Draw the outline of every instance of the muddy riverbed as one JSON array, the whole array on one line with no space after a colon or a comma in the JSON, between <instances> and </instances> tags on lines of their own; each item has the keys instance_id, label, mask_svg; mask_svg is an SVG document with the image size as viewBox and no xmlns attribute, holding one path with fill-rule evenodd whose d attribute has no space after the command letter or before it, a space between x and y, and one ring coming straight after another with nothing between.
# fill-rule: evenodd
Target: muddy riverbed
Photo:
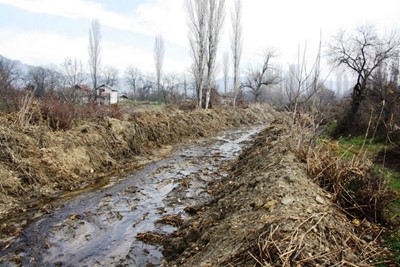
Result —
<instances>
[{"instance_id":1,"label":"muddy riverbed","mask_svg":"<svg viewBox=\"0 0 400 267\"><path fill-rule=\"evenodd\" d=\"M232 160L237 156L253 135L260 131L262 126L225 132L215 137L199 141L180 149L170 157L149 165L125 179L102 186L69 199L60 200L51 204L57 208L46 215L38 217L24 229L19 237L0 253L0 265L6 266L159 266L162 260L161 248L158 244L163 236L176 230L180 223L199 207L212 200L208 185L228 175L228 169Z\"/></svg>"}]
</instances>

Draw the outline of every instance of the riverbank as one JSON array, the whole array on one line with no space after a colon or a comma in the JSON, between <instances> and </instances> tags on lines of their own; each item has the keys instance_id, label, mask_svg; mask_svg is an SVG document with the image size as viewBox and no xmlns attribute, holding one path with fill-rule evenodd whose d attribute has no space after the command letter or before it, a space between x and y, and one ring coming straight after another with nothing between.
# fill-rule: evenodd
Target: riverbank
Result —
<instances>
[{"instance_id":1,"label":"riverbank","mask_svg":"<svg viewBox=\"0 0 400 267\"><path fill-rule=\"evenodd\" d=\"M0 265L13 266L152 266L160 266L162 258L161 247L156 242L175 230L182 222L191 216L184 211L212 201L212 191L209 191L209 185L216 183L227 174L228 166L251 141L255 134L262 130L265 126L245 126L238 129L232 129L181 146L168 156L161 160L147 165L143 168L132 173L125 179L80 193L72 198L61 198L52 202L56 208L32 221L24 228L20 236L9 242L9 248L0 251Z\"/></svg>"},{"instance_id":2,"label":"riverbank","mask_svg":"<svg viewBox=\"0 0 400 267\"><path fill-rule=\"evenodd\" d=\"M131 112L124 115L119 119L107 117L99 117L95 120L85 121L76 121L71 129L55 131L50 126L50 122L44 119L38 110L33 106L28 123L22 125L18 122L22 115L17 113L0 116L0 219L4 218L10 212L24 212L28 210L29 206L41 199L57 195L62 192L72 191L85 187L113 174L121 174L144 165L153 160L163 156L160 149L169 145L174 145L214 134L219 131L242 125L264 123L273 119L275 111L267 106L254 106L247 109L231 109L199 110L190 111L172 110ZM1 225L2 232L18 232L19 228L10 230L7 224Z\"/></svg>"},{"instance_id":3,"label":"riverbank","mask_svg":"<svg viewBox=\"0 0 400 267\"><path fill-rule=\"evenodd\" d=\"M381 245L380 236L382 228L367 219L337 205L340 195L322 189L313 179L313 171L320 167L325 179L329 178L327 171L333 162L339 168L335 178L340 173L349 179L348 174L357 174L357 170L367 171L368 165L359 164L346 167L339 161L331 161L326 166L321 160L319 165L311 166L317 158L318 145L314 145L312 151L308 150L309 139L304 128L301 132L288 118L282 116L260 133L251 146L243 152L232 166L230 174L209 190L217 192L213 202L197 209L197 213L178 230L163 241L165 261L163 266L371 266L381 264L394 264L384 260L390 252ZM300 148L295 149L300 142ZM321 152L318 157L325 154Z\"/></svg>"}]
</instances>

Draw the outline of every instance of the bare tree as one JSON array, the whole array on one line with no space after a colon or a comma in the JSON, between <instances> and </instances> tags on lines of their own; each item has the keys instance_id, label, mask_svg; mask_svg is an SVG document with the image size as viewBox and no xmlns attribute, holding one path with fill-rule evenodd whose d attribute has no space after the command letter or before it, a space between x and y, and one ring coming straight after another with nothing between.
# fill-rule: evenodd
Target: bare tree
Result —
<instances>
[{"instance_id":1,"label":"bare tree","mask_svg":"<svg viewBox=\"0 0 400 267\"><path fill-rule=\"evenodd\" d=\"M298 60L297 64L293 64L289 66L289 70L288 74L286 78L286 84L285 88L288 100L287 108L293 112L293 119L298 111L299 107L304 105L310 102L318 91L323 89L323 84L326 79L321 77L321 70L320 66L321 56L322 39L322 35L321 35L319 44L319 48L316 57L311 66L307 62L307 42L303 50L301 49L299 44L298 51Z\"/></svg>"},{"instance_id":2,"label":"bare tree","mask_svg":"<svg viewBox=\"0 0 400 267\"><path fill-rule=\"evenodd\" d=\"M1 96L0 103L0 107L9 113L11 110L11 96L14 90L15 84L20 77L20 74L18 70L16 62L0 56L0 98Z\"/></svg>"},{"instance_id":3,"label":"bare tree","mask_svg":"<svg viewBox=\"0 0 400 267\"><path fill-rule=\"evenodd\" d=\"M228 86L229 70L229 55L228 53L224 53L222 60L222 66L223 76L224 88L224 92L226 95Z\"/></svg>"},{"instance_id":4,"label":"bare tree","mask_svg":"<svg viewBox=\"0 0 400 267\"><path fill-rule=\"evenodd\" d=\"M34 94L37 97L42 97L47 92L45 91L50 91L55 90L59 83L59 77L58 77L56 72L50 70L50 69L43 67L31 67L28 72L27 77L27 83L35 87Z\"/></svg>"},{"instance_id":5,"label":"bare tree","mask_svg":"<svg viewBox=\"0 0 400 267\"><path fill-rule=\"evenodd\" d=\"M110 86L114 86L118 85L118 81L119 71L114 67L110 65L105 65L101 72L100 80L102 84L105 84Z\"/></svg>"},{"instance_id":6,"label":"bare tree","mask_svg":"<svg viewBox=\"0 0 400 267\"><path fill-rule=\"evenodd\" d=\"M375 70L387 60L397 55L400 45L400 39L396 32L383 37L379 36L374 26L370 25L365 25L357 28L354 33L348 33L342 30L337 35L330 44L329 51L330 62L335 66L344 66L352 71L356 74L357 79L352 91L352 101L351 106L345 117L339 127L344 131L353 125L356 121L358 110L365 98L369 89L369 82Z\"/></svg>"},{"instance_id":7,"label":"bare tree","mask_svg":"<svg viewBox=\"0 0 400 267\"><path fill-rule=\"evenodd\" d=\"M82 61L79 60L75 58L75 59L66 58L62 64L61 63L60 69L64 79L64 85L69 88L71 88L75 86L76 85L83 83L86 79L86 74Z\"/></svg>"},{"instance_id":8,"label":"bare tree","mask_svg":"<svg viewBox=\"0 0 400 267\"><path fill-rule=\"evenodd\" d=\"M205 85L206 66L207 52L207 28L208 0L185 0L185 8L187 13L189 32L189 40L191 51L194 61L192 67L192 71L194 78L195 86L197 97L197 105L200 109L202 105L203 88Z\"/></svg>"},{"instance_id":9,"label":"bare tree","mask_svg":"<svg viewBox=\"0 0 400 267\"><path fill-rule=\"evenodd\" d=\"M260 101L260 97L262 92L262 88L272 85L277 84L281 81L278 71L274 70L271 65L271 60L277 55L271 50L264 53L264 61L261 69L257 70L250 70L245 82L241 86L244 88L249 88L254 96L255 101L256 103Z\"/></svg>"},{"instance_id":10,"label":"bare tree","mask_svg":"<svg viewBox=\"0 0 400 267\"><path fill-rule=\"evenodd\" d=\"M187 92L189 87L189 78L186 72L184 72L181 76L181 80L184 92L184 99L187 99L187 94L188 96Z\"/></svg>"},{"instance_id":11,"label":"bare tree","mask_svg":"<svg viewBox=\"0 0 400 267\"><path fill-rule=\"evenodd\" d=\"M166 99L168 94L169 95L168 97L170 101L176 102L178 100L177 97L177 93L178 75L175 73L170 73L166 75L165 74L163 81L163 85L165 97Z\"/></svg>"},{"instance_id":12,"label":"bare tree","mask_svg":"<svg viewBox=\"0 0 400 267\"><path fill-rule=\"evenodd\" d=\"M88 48L89 55L89 59L90 73L93 85L93 90L97 89L98 83L98 78L101 62L101 57L100 59L101 51L101 28L100 23L98 19L93 19L92 22L91 28L89 30L89 50Z\"/></svg>"},{"instance_id":13,"label":"bare tree","mask_svg":"<svg viewBox=\"0 0 400 267\"><path fill-rule=\"evenodd\" d=\"M215 67L217 49L220 38L221 30L224 21L225 9L225 0L209 0L208 22L208 38L207 63L206 92L205 107L207 110L210 104L211 89L214 83Z\"/></svg>"},{"instance_id":14,"label":"bare tree","mask_svg":"<svg viewBox=\"0 0 400 267\"><path fill-rule=\"evenodd\" d=\"M155 37L154 52L154 56L156 72L157 88L159 94L162 94L164 102L165 104L166 102L166 97L163 89L161 84L162 74L163 62L164 58L165 48L164 41L162 35L158 35Z\"/></svg>"},{"instance_id":15,"label":"bare tree","mask_svg":"<svg viewBox=\"0 0 400 267\"><path fill-rule=\"evenodd\" d=\"M144 100L149 98L150 94L150 92L154 89L155 79L152 74L148 74L144 76L142 76L140 77L137 82L137 89L138 99L140 100Z\"/></svg>"},{"instance_id":16,"label":"bare tree","mask_svg":"<svg viewBox=\"0 0 400 267\"><path fill-rule=\"evenodd\" d=\"M231 45L233 69L233 94L234 92L233 101L233 106L236 107L236 98L238 94L239 90L240 78L240 62L241 58L243 41L242 38L242 31L241 14L242 10L241 5L241 0L236 0L234 10L231 15L232 19L232 30L233 30L231 38Z\"/></svg>"},{"instance_id":17,"label":"bare tree","mask_svg":"<svg viewBox=\"0 0 400 267\"><path fill-rule=\"evenodd\" d=\"M57 66L53 64L46 66L46 67L48 74L47 90L54 92L55 90L60 89L63 85L64 78L62 74L59 71L59 70L58 66Z\"/></svg>"},{"instance_id":18,"label":"bare tree","mask_svg":"<svg viewBox=\"0 0 400 267\"><path fill-rule=\"evenodd\" d=\"M142 74L141 73L139 69L133 66L130 66L126 69L125 73L126 77L126 81L127 83L133 91L133 95L136 96L137 92L139 78L140 78Z\"/></svg>"}]
</instances>

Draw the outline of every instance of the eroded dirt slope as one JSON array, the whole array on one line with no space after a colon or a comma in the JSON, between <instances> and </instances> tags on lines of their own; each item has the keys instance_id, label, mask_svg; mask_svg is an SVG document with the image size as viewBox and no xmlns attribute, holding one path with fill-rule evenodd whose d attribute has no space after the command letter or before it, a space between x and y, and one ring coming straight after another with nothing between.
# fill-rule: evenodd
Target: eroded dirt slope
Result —
<instances>
[{"instance_id":1,"label":"eroded dirt slope","mask_svg":"<svg viewBox=\"0 0 400 267\"><path fill-rule=\"evenodd\" d=\"M86 121L76 122L76 126L66 131L53 131L34 109L30 124L21 126L18 122L19 114L11 114L0 117L0 218L6 215L8 211L13 210L18 206L38 197L51 196L58 192L73 190L92 183L100 177L107 176L114 172L122 172L126 169L136 168L149 155L150 160L156 158L158 153L154 154L160 147L184 142L186 140L207 136L231 127L268 121L274 112L270 107L253 107L248 109L236 110L229 109L211 110L196 110L189 112L185 112L178 110L154 111L134 113L120 120L106 117L90 122Z\"/></svg>"},{"instance_id":2,"label":"eroded dirt slope","mask_svg":"<svg viewBox=\"0 0 400 267\"><path fill-rule=\"evenodd\" d=\"M261 130L263 126L249 126L222 132L215 136L201 139L181 147L170 156L160 161L153 163L121 180L112 182L69 199L62 198L51 203L58 208L43 216L39 216L26 227L18 238L8 240L5 245L8 249L0 250L0 266L132 266L160 266L162 258L160 241L168 234L173 232L193 211L212 200L213 191L209 189L209 185L216 183L223 177L228 175L230 163L249 142L253 135ZM33 218L37 215L32 212Z\"/></svg>"},{"instance_id":3,"label":"eroded dirt slope","mask_svg":"<svg viewBox=\"0 0 400 267\"><path fill-rule=\"evenodd\" d=\"M257 106L242 110L223 109L219 110L196 110L189 112L174 110L135 113L120 120L106 117L91 122L85 121L79 122L69 131L52 131L48 124L37 113L34 121L23 127L17 123L18 113L0 117L0 252L4 252L12 247L19 236L24 235L27 226L40 220L44 214L50 214L64 205L56 202L61 196L72 199L105 185L115 185L126 179L128 174L151 163L166 157L174 151L173 146L180 145L191 140L196 140L213 135L219 131L237 126L266 123L272 120L276 113L271 107ZM152 199L151 195L141 195L140 191L129 192L132 188L121 195L133 199L126 200L134 207L138 200ZM82 217L78 206L74 213L70 212L66 216L72 215L72 222L77 224L77 230L81 229ZM107 217L120 221L121 215L118 210ZM37 244L45 244L36 252L41 255L41 248L47 249L51 244L44 240ZM92 184L84 190L75 190ZM115 201L111 201L109 207L113 206ZM87 208L97 210L97 206ZM15 260L20 261L20 255Z\"/></svg>"},{"instance_id":4,"label":"eroded dirt slope","mask_svg":"<svg viewBox=\"0 0 400 267\"><path fill-rule=\"evenodd\" d=\"M189 221L179 230L164 241L164 255L166 259L165 265L172 266L370 266L379 258L379 251L373 232L366 234L364 230L374 228L366 221L356 227L331 201L331 195L312 182L306 174L306 163L300 162L288 148L291 136L290 124L284 119L279 119L259 135L251 147L243 152L234 166L230 175L224 179L218 187L219 193L212 205L204 206L193 219Z\"/></svg>"}]
</instances>

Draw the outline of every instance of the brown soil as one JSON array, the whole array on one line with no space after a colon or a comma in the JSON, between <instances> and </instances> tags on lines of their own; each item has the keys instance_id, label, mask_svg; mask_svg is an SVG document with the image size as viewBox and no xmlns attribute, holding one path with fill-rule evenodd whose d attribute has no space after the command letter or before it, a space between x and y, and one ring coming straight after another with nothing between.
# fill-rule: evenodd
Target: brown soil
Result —
<instances>
[{"instance_id":1,"label":"brown soil","mask_svg":"<svg viewBox=\"0 0 400 267\"><path fill-rule=\"evenodd\" d=\"M21 124L21 114L17 113L0 116L0 219L4 218L9 212L24 211L30 206L29 202L36 201L45 197L54 196L58 193L75 190L94 183L101 178L109 176L114 173L123 173L163 156L160 149L166 146L213 134L219 131L235 126L265 122L273 113L271 108L256 106L247 109L235 110L230 109L182 111L178 110L136 112L120 120L107 117L100 118L96 121L85 121L75 122L75 126L71 129L66 131L54 131L49 127L49 122L43 119L38 109L32 106L30 123Z\"/></svg>"},{"instance_id":2,"label":"brown soil","mask_svg":"<svg viewBox=\"0 0 400 267\"><path fill-rule=\"evenodd\" d=\"M305 159L299 160L299 153L293 153L290 145L293 141L294 129L286 116L267 107L253 107L245 110L197 110L190 112L175 110L166 112L154 111L135 113L120 120L106 117L94 122L79 122L69 131L52 131L47 122L40 119L40 115L33 116L36 120L30 124L22 126L16 122L18 113L0 117L0 219L4 218L11 210L25 212L29 201L84 187L114 173L118 174L162 157L170 151L166 146L213 134L221 130L240 125L276 120L256 138L251 146L243 152L233 164L229 176L209 183L206 191L214 196L213 200L196 206L189 206L184 210L193 217L184 222L180 216L164 217L158 223L181 226L180 230L168 236L157 232L140 232L135 238L148 244L163 244L165 260L162 265L170 266L372 266L386 251L378 246L380 228L365 220L347 216L333 202L336 196L322 189L310 179ZM18 235L21 229L2 222L0 229L3 235ZM71 214L68 221L80 221L79 214ZM182 180L183 187L191 181ZM122 215L115 212L116 220Z\"/></svg>"},{"instance_id":3,"label":"brown soil","mask_svg":"<svg viewBox=\"0 0 400 267\"><path fill-rule=\"evenodd\" d=\"M163 241L165 261L164 266L370 266L375 264L385 250L379 248L377 241L379 228L365 220L348 217L332 202L332 195L323 190L309 179L306 164L299 161L297 157L288 147L292 133L290 125L284 118L276 121L258 136L251 147L244 151L232 168L231 174L213 187L218 191L213 202L209 205L196 209L196 215L190 220L184 223L180 230L171 235Z\"/></svg>"}]
</instances>

